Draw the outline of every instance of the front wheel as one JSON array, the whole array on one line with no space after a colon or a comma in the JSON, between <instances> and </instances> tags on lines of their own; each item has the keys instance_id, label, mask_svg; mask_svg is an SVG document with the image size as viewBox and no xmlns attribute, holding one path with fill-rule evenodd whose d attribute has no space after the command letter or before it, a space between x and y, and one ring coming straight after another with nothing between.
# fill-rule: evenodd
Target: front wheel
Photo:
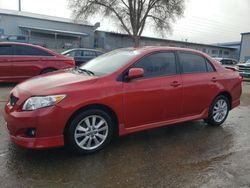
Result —
<instances>
[{"instance_id":1,"label":"front wheel","mask_svg":"<svg viewBox=\"0 0 250 188\"><path fill-rule=\"evenodd\" d=\"M219 95L221 96L216 97L211 106L209 110L209 115L207 119L204 120L210 125L218 126L222 124L226 119L228 115L230 107L228 98L223 95Z\"/></svg>"},{"instance_id":2,"label":"front wheel","mask_svg":"<svg viewBox=\"0 0 250 188\"><path fill-rule=\"evenodd\" d=\"M110 116L105 112L101 110L96 110L92 109L94 110L87 110L79 114L73 119L69 125L68 129L65 134L65 143L68 148L72 151L80 153L92 153L101 150L105 145L109 143L112 137L113 133L113 122Z\"/></svg>"}]
</instances>

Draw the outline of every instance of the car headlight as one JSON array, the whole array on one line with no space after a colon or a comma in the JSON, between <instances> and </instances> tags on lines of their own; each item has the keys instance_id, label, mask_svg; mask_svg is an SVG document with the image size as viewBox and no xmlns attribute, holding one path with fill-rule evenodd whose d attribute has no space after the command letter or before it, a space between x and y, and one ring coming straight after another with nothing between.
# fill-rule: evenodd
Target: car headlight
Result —
<instances>
[{"instance_id":1,"label":"car headlight","mask_svg":"<svg viewBox=\"0 0 250 188\"><path fill-rule=\"evenodd\" d=\"M35 110L41 108L52 106L58 103L63 100L66 96L67 95L52 95L50 96L41 96L31 97L26 100L23 106L22 110L26 111L30 111Z\"/></svg>"}]
</instances>

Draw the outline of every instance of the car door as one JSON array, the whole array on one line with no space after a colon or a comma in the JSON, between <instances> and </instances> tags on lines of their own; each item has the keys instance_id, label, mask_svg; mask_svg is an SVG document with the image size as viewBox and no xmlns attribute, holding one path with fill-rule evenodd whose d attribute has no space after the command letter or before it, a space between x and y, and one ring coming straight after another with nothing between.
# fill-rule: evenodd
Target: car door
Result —
<instances>
[{"instance_id":1,"label":"car door","mask_svg":"<svg viewBox=\"0 0 250 188\"><path fill-rule=\"evenodd\" d=\"M13 74L16 78L21 80L29 78L40 74L41 72L45 67L46 61L44 61L44 58L52 55L46 52L31 46L21 45L13 45L13 57L12 61L13 65Z\"/></svg>"},{"instance_id":2,"label":"car door","mask_svg":"<svg viewBox=\"0 0 250 188\"><path fill-rule=\"evenodd\" d=\"M211 63L207 59L200 55L192 53L183 52L179 52L178 54L181 67L181 71L182 73L181 77L183 86L183 103L182 116L186 117L187 116L191 116L198 115L202 113L209 107L212 100L214 96L217 91L217 87L216 84L218 77L217 73Z\"/></svg>"},{"instance_id":3,"label":"car door","mask_svg":"<svg viewBox=\"0 0 250 188\"><path fill-rule=\"evenodd\" d=\"M181 89L180 76L177 72L175 57L175 54L172 52L162 52L148 55L140 60L131 67L134 68L144 68L144 77L124 82L123 89L124 115L124 119L126 128L130 128L149 124L167 120L172 119L180 115L181 109Z\"/></svg>"},{"instance_id":4,"label":"car door","mask_svg":"<svg viewBox=\"0 0 250 188\"><path fill-rule=\"evenodd\" d=\"M13 74L12 63L12 46L9 44L1 44L0 47L0 80L7 81L11 79L12 79Z\"/></svg>"}]
</instances>

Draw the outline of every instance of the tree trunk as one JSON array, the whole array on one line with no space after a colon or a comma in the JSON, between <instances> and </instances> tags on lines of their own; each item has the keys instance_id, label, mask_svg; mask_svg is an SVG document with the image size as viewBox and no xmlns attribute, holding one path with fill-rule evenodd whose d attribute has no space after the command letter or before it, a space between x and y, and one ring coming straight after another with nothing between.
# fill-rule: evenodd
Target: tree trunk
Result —
<instances>
[{"instance_id":1,"label":"tree trunk","mask_svg":"<svg viewBox=\"0 0 250 188\"><path fill-rule=\"evenodd\" d=\"M136 48L140 46L140 37L138 36L133 36L134 47Z\"/></svg>"}]
</instances>

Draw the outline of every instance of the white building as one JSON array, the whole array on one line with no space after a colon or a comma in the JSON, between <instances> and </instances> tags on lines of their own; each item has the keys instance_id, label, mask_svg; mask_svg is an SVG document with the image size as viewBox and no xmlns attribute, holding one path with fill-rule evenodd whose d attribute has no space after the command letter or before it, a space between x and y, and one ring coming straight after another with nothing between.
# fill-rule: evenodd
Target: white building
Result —
<instances>
[{"instance_id":1,"label":"white building","mask_svg":"<svg viewBox=\"0 0 250 188\"><path fill-rule=\"evenodd\" d=\"M240 54L240 62L246 62L249 58L250 60L250 32L246 33L242 33L241 35L242 35L241 41Z\"/></svg>"}]
</instances>

